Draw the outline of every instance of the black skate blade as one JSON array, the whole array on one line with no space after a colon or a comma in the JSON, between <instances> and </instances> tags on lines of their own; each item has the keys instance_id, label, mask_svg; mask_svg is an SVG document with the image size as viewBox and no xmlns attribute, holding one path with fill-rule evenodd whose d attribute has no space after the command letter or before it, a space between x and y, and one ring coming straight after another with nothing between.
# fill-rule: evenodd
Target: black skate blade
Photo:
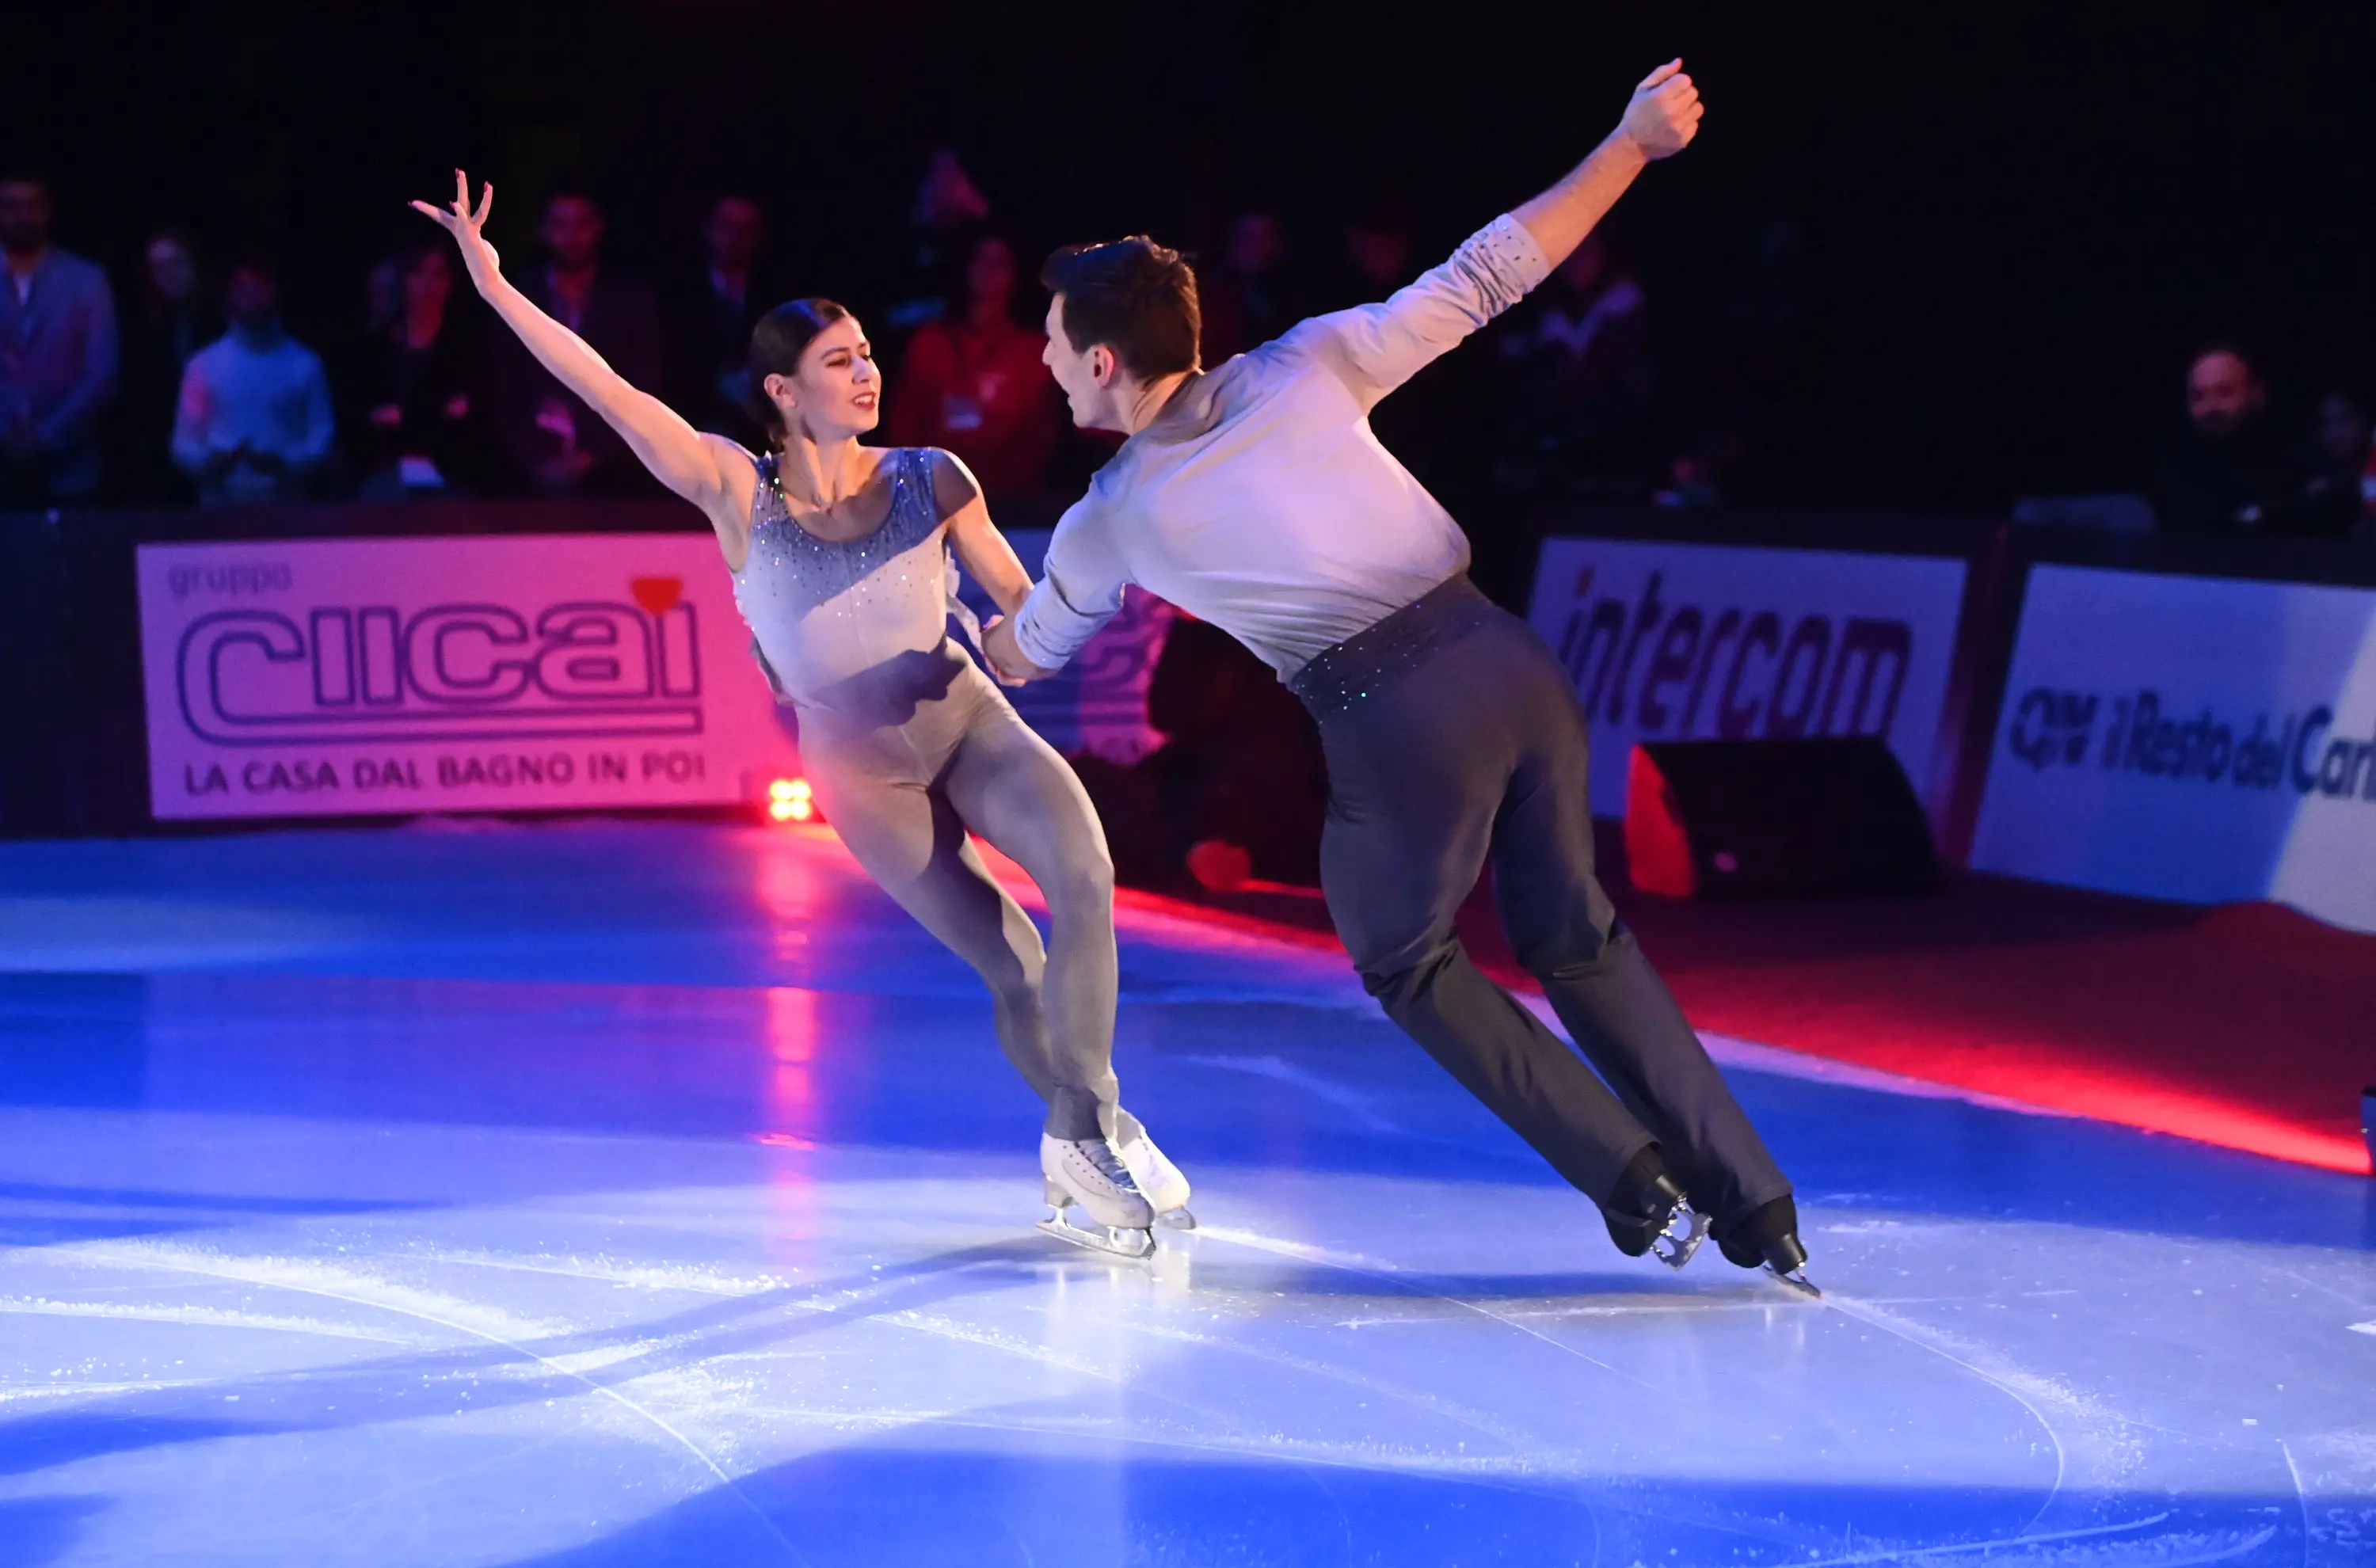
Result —
<instances>
[{"instance_id":1,"label":"black skate blade","mask_svg":"<svg viewBox=\"0 0 2376 1568\"><path fill-rule=\"evenodd\" d=\"M1685 1203L1678 1205L1657 1237L1652 1240L1650 1250L1661 1263L1672 1269L1680 1270L1687 1265L1709 1235L1710 1220Z\"/></svg>"},{"instance_id":2,"label":"black skate blade","mask_svg":"<svg viewBox=\"0 0 2376 1568\"><path fill-rule=\"evenodd\" d=\"M1155 1254L1157 1247L1152 1231L1122 1228L1077 1226L1071 1222L1065 1211L1062 1211L1037 1222L1037 1229L1049 1235L1090 1251L1132 1261L1142 1261Z\"/></svg>"},{"instance_id":3,"label":"black skate blade","mask_svg":"<svg viewBox=\"0 0 2376 1568\"><path fill-rule=\"evenodd\" d=\"M1156 1218L1156 1224L1161 1228L1183 1231L1194 1231L1198 1227L1195 1218L1185 1206L1158 1213Z\"/></svg>"},{"instance_id":4,"label":"black skate blade","mask_svg":"<svg viewBox=\"0 0 2376 1568\"><path fill-rule=\"evenodd\" d=\"M1812 1299L1824 1300L1824 1292L1807 1277L1802 1269L1785 1274L1769 1265L1764 1265L1764 1272L1783 1285Z\"/></svg>"}]
</instances>

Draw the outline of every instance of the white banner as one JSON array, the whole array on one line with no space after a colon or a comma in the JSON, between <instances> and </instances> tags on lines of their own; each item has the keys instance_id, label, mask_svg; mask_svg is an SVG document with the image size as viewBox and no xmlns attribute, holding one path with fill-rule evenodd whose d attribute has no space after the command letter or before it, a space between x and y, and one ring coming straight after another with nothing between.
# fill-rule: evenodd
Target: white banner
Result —
<instances>
[{"instance_id":1,"label":"white banner","mask_svg":"<svg viewBox=\"0 0 2376 1568\"><path fill-rule=\"evenodd\" d=\"M153 811L160 819L715 804L751 801L796 761L732 600L731 579L706 533L442 538L141 545L137 564Z\"/></svg>"},{"instance_id":2,"label":"white banner","mask_svg":"<svg viewBox=\"0 0 2376 1568\"><path fill-rule=\"evenodd\" d=\"M2115 892L2193 902L2275 898L2336 924L2376 932L2376 590L2038 566L2031 572L1972 858L1976 868Z\"/></svg>"},{"instance_id":3,"label":"white banner","mask_svg":"<svg viewBox=\"0 0 2376 1568\"><path fill-rule=\"evenodd\" d=\"M1622 814L1631 746L1639 742L1860 734L1883 737L1898 757L1919 794L1928 792L1964 588L1966 564L1959 559L1798 550L1562 538L1543 544L1529 620L1570 671L1592 727L1592 808L1601 815Z\"/></svg>"}]
</instances>

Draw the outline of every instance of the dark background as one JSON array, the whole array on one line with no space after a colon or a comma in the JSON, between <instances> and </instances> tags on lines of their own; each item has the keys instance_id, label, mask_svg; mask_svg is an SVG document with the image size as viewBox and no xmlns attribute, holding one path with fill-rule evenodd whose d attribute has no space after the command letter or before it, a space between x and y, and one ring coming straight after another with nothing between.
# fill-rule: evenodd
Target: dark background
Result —
<instances>
[{"instance_id":1,"label":"dark background","mask_svg":"<svg viewBox=\"0 0 2376 1568\"><path fill-rule=\"evenodd\" d=\"M123 281L149 226L182 220L214 255L262 244L282 259L296 332L332 348L361 318L364 268L410 233L405 197L443 194L457 160L498 181L501 243L523 252L530 197L557 177L587 179L612 206L614 258L652 274L690 261L699 209L729 187L759 195L799 289L874 304L928 149L955 144L1004 220L1031 244L1142 229L1194 248L1246 201L1277 203L1311 252L1329 248L1346 209L1387 199L1411 214L1426 260L1574 161L1613 122L1634 78L1681 53L1711 104L1700 143L1647 176L1620 212L1674 364L1753 276L1756 234L1777 215L1803 225L1824 347L1805 392L1826 455L1789 502L1890 508L1999 509L2014 494L2135 486L2152 445L2176 423L2184 357L2206 334L2241 333L2264 349L2280 399L2299 409L2333 372L2375 361L2376 7L2178 3L1682 5L1239 3L570 0L53 4L11 15L0 155L52 172L62 243L109 262Z\"/></svg>"}]
</instances>

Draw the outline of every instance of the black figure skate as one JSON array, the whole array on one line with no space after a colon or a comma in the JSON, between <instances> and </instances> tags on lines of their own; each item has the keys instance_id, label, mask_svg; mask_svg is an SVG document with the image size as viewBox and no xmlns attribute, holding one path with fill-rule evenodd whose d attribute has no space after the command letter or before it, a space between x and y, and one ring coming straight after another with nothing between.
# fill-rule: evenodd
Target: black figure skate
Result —
<instances>
[{"instance_id":1,"label":"black figure skate","mask_svg":"<svg viewBox=\"0 0 2376 1568\"><path fill-rule=\"evenodd\" d=\"M1613 1243L1626 1255L1635 1257L1653 1253L1670 1268L1680 1269L1688 1263L1708 1233L1708 1221L1692 1206L1685 1193L1668 1171L1655 1145L1637 1154L1620 1181L1610 1206L1603 1209L1604 1219Z\"/></svg>"},{"instance_id":2,"label":"black figure skate","mask_svg":"<svg viewBox=\"0 0 2376 1568\"><path fill-rule=\"evenodd\" d=\"M1797 1234L1798 1224L1794 1199L1787 1194L1760 1206L1717 1234L1717 1246L1728 1260L1743 1268L1764 1268L1780 1282L1812 1298L1820 1299L1823 1293L1803 1273L1808 1255Z\"/></svg>"}]
</instances>

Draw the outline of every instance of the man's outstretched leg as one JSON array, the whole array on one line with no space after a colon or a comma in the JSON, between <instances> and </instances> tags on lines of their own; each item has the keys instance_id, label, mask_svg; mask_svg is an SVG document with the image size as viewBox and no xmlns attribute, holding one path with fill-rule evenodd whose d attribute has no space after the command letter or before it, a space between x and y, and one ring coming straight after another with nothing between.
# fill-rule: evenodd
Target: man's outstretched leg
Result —
<instances>
[{"instance_id":1,"label":"man's outstretched leg","mask_svg":"<svg viewBox=\"0 0 2376 1568\"><path fill-rule=\"evenodd\" d=\"M1528 712L1527 752L1514 770L1493 833L1497 898L1518 960L1538 980L1580 1049L1631 1111L1653 1134L1729 1258L1749 1267L1768 1261L1786 1276L1803 1265L1791 1188L1668 990L1614 912L1595 874L1587 794L1586 731L1565 672L1530 630L1512 620L1491 634L1503 646L1496 697Z\"/></svg>"},{"instance_id":2,"label":"man's outstretched leg","mask_svg":"<svg viewBox=\"0 0 2376 1568\"><path fill-rule=\"evenodd\" d=\"M1329 770L1332 801L1322 843L1322 882L1336 928L1370 991L1397 1025L1569 1181L1605 1208L1644 1202L1634 1188L1663 1169L1642 1158L1654 1138L1563 1040L1477 968L1454 934L1454 916L1480 873L1523 729L1495 701L1480 700L1476 671L1463 656L1467 635L1491 607L1462 579L1325 655L1325 668L1299 676L1296 688L1318 719Z\"/></svg>"}]
</instances>

